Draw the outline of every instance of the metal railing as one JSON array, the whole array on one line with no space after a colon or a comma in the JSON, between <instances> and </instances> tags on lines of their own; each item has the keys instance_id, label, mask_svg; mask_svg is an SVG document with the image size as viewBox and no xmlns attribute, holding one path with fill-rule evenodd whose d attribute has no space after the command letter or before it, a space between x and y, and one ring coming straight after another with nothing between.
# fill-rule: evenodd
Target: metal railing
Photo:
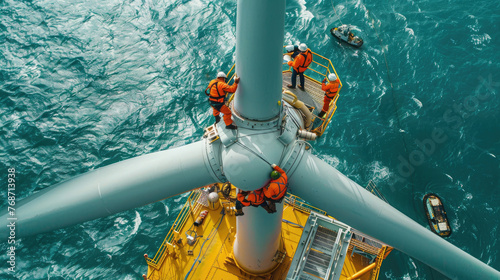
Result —
<instances>
[{"instance_id":1,"label":"metal railing","mask_svg":"<svg viewBox=\"0 0 500 280\"><path fill-rule=\"evenodd\" d=\"M174 247L175 243L175 237L180 231L186 223L190 215L194 218L202 205L198 201L202 193L199 188L191 192L173 224L170 229L155 255L153 258L145 257L147 264L155 269L159 269L166 257ZM380 266L381 261L388 255L392 248L381 242L375 239L365 235L354 229L352 229L354 235L364 240L360 242L367 243L366 246L371 247L375 250L368 250L362 246L358 245L362 251L364 249L369 253L377 255L378 266ZM311 213L312 211L327 216L327 212L311 205L301 198L292 194L287 193L284 199L285 203L297 210L306 213ZM377 275L378 275L378 271L374 270ZM226 204L230 202L222 202Z\"/></svg>"},{"instance_id":2,"label":"metal railing","mask_svg":"<svg viewBox=\"0 0 500 280\"><path fill-rule=\"evenodd\" d=\"M358 250L368 254L374 257L380 256L382 250L386 247L390 248L388 245L378 240L359 231L353 228L351 230L353 234L352 235L350 246L352 250L354 246ZM387 255L382 254L384 258Z\"/></svg>"},{"instance_id":3,"label":"metal railing","mask_svg":"<svg viewBox=\"0 0 500 280\"><path fill-rule=\"evenodd\" d=\"M372 272L372 274L370 280L377 280L379 276L381 266L383 261L392 250L394 248L384 245L377 256L376 263L376 265Z\"/></svg>"},{"instance_id":4,"label":"metal railing","mask_svg":"<svg viewBox=\"0 0 500 280\"><path fill-rule=\"evenodd\" d=\"M318 82L319 83L331 73L335 73L335 74L339 80L340 85L339 86L339 92L343 85L343 84L332 63L329 59L317 53L311 51L313 55L313 59L307 70L305 72L305 76ZM292 67L285 62L282 64L285 66L283 70L286 71L291 71ZM286 54L292 54L291 52Z\"/></svg>"},{"instance_id":5,"label":"metal railing","mask_svg":"<svg viewBox=\"0 0 500 280\"><path fill-rule=\"evenodd\" d=\"M335 97L330 103L329 111L327 113L324 121L317 127L313 129L313 133L314 132L319 136L321 136L323 134L331 120L336 111L337 108L336 103L339 97L339 95L338 93ZM340 92L340 87L339 90Z\"/></svg>"},{"instance_id":6,"label":"metal railing","mask_svg":"<svg viewBox=\"0 0 500 280\"><path fill-rule=\"evenodd\" d=\"M327 215L326 211L320 209L311 205L299 197L289 193L287 193L285 197L285 203L286 203L293 207L293 208L303 212L309 213L312 211L325 215Z\"/></svg>"},{"instance_id":7,"label":"metal railing","mask_svg":"<svg viewBox=\"0 0 500 280\"><path fill-rule=\"evenodd\" d=\"M169 252L169 248L172 248L174 241L175 234L178 233L185 224L190 214L194 216L200 205L197 202L201 194L200 190L198 189L192 191L188 197L186 202L177 217L166 236L160 247L157 252L153 258L146 258L146 262L151 266L157 269L161 266L161 262L164 258L165 255Z\"/></svg>"},{"instance_id":8,"label":"metal railing","mask_svg":"<svg viewBox=\"0 0 500 280\"><path fill-rule=\"evenodd\" d=\"M343 84L332 63L329 59L325 57L314 52L312 52L313 56L313 60L305 72L304 76L312 80L318 84L331 73L334 73L339 81L339 86L337 94L330 104L329 110L326 115L324 121L317 127L312 130L314 132L319 136L323 134L331 120L337 108L336 103L338 99L340 91L343 86ZM283 71L291 71L292 67L284 62L283 65Z\"/></svg>"},{"instance_id":9,"label":"metal railing","mask_svg":"<svg viewBox=\"0 0 500 280\"><path fill-rule=\"evenodd\" d=\"M379 190L376 185L371 179L365 189L367 190L387 203L389 202L387 200Z\"/></svg>"},{"instance_id":10,"label":"metal railing","mask_svg":"<svg viewBox=\"0 0 500 280\"><path fill-rule=\"evenodd\" d=\"M312 51L313 56L313 60L309 66L305 73L312 73L309 75L303 75L309 78L319 84L321 84L320 80L321 81L325 78L331 73L335 73L339 82L339 86L338 93L343 86L342 82L333 65L331 61L327 58ZM315 131L321 133L318 135L322 134L329 123L336 109L336 102L338 98L339 94L337 93L336 97L331 101L330 105L330 109L325 120L319 127L315 128ZM234 79L236 74L236 73L232 71L236 68L234 63L233 65L227 74L228 79L227 83L229 83ZM282 71L291 71L291 66L288 66L286 62L282 64L287 66ZM234 92L228 99L227 103L230 103L234 98Z\"/></svg>"},{"instance_id":11,"label":"metal railing","mask_svg":"<svg viewBox=\"0 0 500 280\"><path fill-rule=\"evenodd\" d=\"M226 74L229 78L227 82L228 83L229 83L235 78L236 74L236 72L233 73L233 71L235 68L235 64L233 64L233 65L227 74ZM234 98L235 93L233 93L229 98L226 103L227 106Z\"/></svg>"}]
</instances>

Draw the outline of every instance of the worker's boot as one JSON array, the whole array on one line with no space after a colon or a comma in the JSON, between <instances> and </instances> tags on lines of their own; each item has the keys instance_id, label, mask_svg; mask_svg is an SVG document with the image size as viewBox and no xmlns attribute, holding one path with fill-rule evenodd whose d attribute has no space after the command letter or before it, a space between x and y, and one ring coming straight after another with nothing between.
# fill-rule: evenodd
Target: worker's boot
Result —
<instances>
[{"instance_id":1,"label":"worker's boot","mask_svg":"<svg viewBox=\"0 0 500 280\"><path fill-rule=\"evenodd\" d=\"M236 216L241 216L245 214L243 212L242 209L236 209L235 217Z\"/></svg>"},{"instance_id":2,"label":"worker's boot","mask_svg":"<svg viewBox=\"0 0 500 280\"><path fill-rule=\"evenodd\" d=\"M219 116L215 116L215 124L217 124L221 119L220 114Z\"/></svg>"},{"instance_id":3,"label":"worker's boot","mask_svg":"<svg viewBox=\"0 0 500 280\"><path fill-rule=\"evenodd\" d=\"M262 205L262 207L268 212L266 213L270 213L270 214L275 212L276 211L273 212L268 205Z\"/></svg>"},{"instance_id":4,"label":"worker's boot","mask_svg":"<svg viewBox=\"0 0 500 280\"><path fill-rule=\"evenodd\" d=\"M304 86L300 85L297 87L303 91L305 90Z\"/></svg>"},{"instance_id":5,"label":"worker's boot","mask_svg":"<svg viewBox=\"0 0 500 280\"><path fill-rule=\"evenodd\" d=\"M226 129L232 129L230 130L238 129L236 128L238 127L233 124L229 124L231 125L228 125L227 124Z\"/></svg>"},{"instance_id":6,"label":"worker's boot","mask_svg":"<svg viewBox=\"0 0 500 280\"><path fill-rule=\"evenodd\" d=\"M326 113L325 111L321 111L318 115L319 118L323 118Z\"/></svg>"}]
</instances>

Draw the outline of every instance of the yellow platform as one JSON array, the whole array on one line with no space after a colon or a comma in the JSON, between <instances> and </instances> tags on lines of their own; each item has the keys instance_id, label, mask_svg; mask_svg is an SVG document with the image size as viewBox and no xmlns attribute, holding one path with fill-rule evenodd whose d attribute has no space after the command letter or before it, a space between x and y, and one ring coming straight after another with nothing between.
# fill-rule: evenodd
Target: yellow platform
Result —
<instances>
[{"instance_id":1,"label":"yellow platform","mask_svg":"<svg viewBox=\"0 0 500 280\"><path fill-rule=\"evenodd\" d=\"M281 247L274 259L276 266L275 270L265 275L252 275L239 268L233 258L232 251L236 228L236 216L234 216L234 204L221 197L219 207L213 211L209 209L205 197L207 193L202 188L192 192L167 236L155 256L151 258L145 255L148 266L148 273L142 277L149 280L174 279L286 279L294 255L305 224L312 210L322 214L326 213L305 203L295 196L288 194L284 204ZM355 238L351 240L340 278L344 280L372 264L368 272L356 279L377 279L381 263L392 248L361 233L354 231ZM203 210L208 210L208 214L202 224L197 227L192 224ZM187 235L194 236L196 232L197 239L193 245L189 245ZM232 192L234 198L234 186Z\"/></svg>"}]
</instances>

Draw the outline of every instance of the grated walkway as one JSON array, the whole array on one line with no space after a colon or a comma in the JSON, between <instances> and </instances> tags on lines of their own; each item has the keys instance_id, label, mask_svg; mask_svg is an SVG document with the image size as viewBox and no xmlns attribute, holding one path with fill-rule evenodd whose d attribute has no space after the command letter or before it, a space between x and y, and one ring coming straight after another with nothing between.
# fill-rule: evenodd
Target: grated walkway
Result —
<instances>
[{"instance_id":1,"label":"grated walkway","mask_svg":"<svg viewBox=\"0 0 500 280\"><path fill-rule=\"evenodd\" d=\"M286 86L291 83L291 77L292 73L287 71L288 72L283 72L282 79L282 84L284 89L288 90L297 96L297 98L303 102L307 105L315 108L313 113L317 114L320 112L323 105L324 91L321 90L321 84L310 78L305 77L305 91L301 90L297 87L295 89L291 89ZM298 76L297 78L297 84L300 84Z\"/></svg>"}]
</instances>

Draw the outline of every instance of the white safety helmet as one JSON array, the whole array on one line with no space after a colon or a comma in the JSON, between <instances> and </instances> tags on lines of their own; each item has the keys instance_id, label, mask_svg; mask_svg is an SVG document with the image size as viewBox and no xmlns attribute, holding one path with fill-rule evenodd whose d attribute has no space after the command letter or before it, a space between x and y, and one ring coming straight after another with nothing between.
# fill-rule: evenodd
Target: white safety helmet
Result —
<instances>
[{"instance_id":1,"label":"white safety helmet","mask_svg":"<svg viewBox=\"0 0 500 280\"><path fill-rule=\"evenodd\" d=\"M293 49L296 48L292 45L287 45L285 48L287 52L291 52L295 50Z\"/></svg>"},{"instance_id":2,"label":"white safety helmet","mask_svg":"<svg viewBox=\"0 0 500 280\"><path fill-rule=\"evenodd\" d=\"M299 50L303 52L307 50L307 45L305 43L301 43L298 48Z\"/></svg>"},{"instance_id":3,"label":"white safety helmet","mask_svg":"<svg viewBox=\"0 0 500 280\"><path fill-rule=\"evenodd\" d=\"M226 74L225 73L221 71L222 72L218 72L217 77L218 78L227 78Z\"/></svg>"},{"instance_id":4,"label":"white safety helmet","mask_svg":"<svg viewBox=\"0 0 500 280\"><path fill-rule=\"evenodd\" d=\"M331 81L335 81L337 78L335 74L334 73L330 73L328 76L328 80Z\"/></svg>"}]
</instances>

